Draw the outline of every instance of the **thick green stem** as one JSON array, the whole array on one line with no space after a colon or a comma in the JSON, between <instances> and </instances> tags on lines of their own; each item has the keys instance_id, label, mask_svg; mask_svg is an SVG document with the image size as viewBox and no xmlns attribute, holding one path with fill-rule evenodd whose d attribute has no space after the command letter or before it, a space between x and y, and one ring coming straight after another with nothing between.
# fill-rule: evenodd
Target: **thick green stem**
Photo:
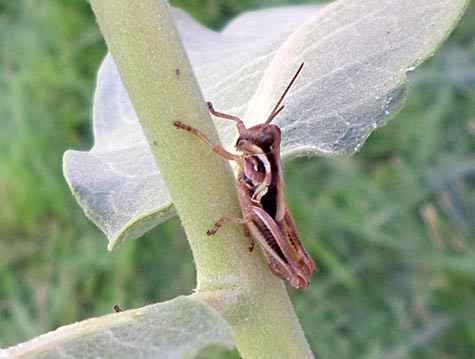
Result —
<instances>
[{"instance_id":1,"label":"thick green stem","mask_svg":"<svg viewBox=\"0 0 475 359\"><path fill-rule=\"evenodd\" d=\"M219 310L233 327L236 335L236 344L243 358L302 358L313 357L282 282L270 274L258 249L249 254L248 243L239 225L224 225L214 238L206 237L206 229L210 227L222 216L241 217L232 173L228 163L214 154L207 146L187 132L175 128L172 122L178 120L200 129L217 143L217 135L178 34L174 26L166 1L150 0L135 1L119 0L90 0L91 4L109 48L164 178L186 232L196 262L198 287L195 297L206 301Z\"/></svg>"}]
</instances>

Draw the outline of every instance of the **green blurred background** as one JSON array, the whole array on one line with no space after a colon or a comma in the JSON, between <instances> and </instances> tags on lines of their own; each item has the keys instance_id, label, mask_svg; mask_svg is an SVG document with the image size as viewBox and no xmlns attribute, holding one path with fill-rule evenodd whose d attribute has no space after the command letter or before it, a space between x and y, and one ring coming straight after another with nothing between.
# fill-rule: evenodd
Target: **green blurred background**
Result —
<instances>
[{"instance_id":1,"label":"green blurred background","mask_svg":"<svg viewBox=\"0 0 475 359\"><path fill-rule=\"evenodd\" d=\"M475 358L475 20L475 11L472 5L460 24L436 55L412 74L407 104L394 121L371 136L361 152L349 159L299 159L285 165L287 197L305 245L321 266L310 288L303 290L288 289L316 357L324 358ZM61 160L65 149L87 149L91 147L91 105L96 72L106 50L87 1L0 0L0 346L8 346L26 340L64 324L112 312L113 304L132 308L190 293L195 284L191 254L178 219L170 220L136 241L130 242L112 253L107 252L105 236L86 218L70 193L62 175ZM284 4L293 1L179 0L170 2L186 10L205 25L218 29L237 13L260 6ZM238 357L234 351L222 357Z\"/></svg>"}]
</instances>

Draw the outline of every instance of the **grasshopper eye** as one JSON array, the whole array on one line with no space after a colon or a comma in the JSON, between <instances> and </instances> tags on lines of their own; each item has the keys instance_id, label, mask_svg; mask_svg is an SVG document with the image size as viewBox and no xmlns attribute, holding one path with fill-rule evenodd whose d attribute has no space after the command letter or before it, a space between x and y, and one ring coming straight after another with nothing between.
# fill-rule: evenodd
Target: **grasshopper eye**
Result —
<instances>
[{"instance_id":1,"label":"grasshopper eye","mask_svg":"<svg viewBox=\"0 0 475 359\"><path fill-rule=\"evenodd\" d=\"M269 132L265 132L260 138L259 140L260 140L259 142L264 145L272 145L274 141L274 137L273 133Z\"/></svg>"}]
</instances>

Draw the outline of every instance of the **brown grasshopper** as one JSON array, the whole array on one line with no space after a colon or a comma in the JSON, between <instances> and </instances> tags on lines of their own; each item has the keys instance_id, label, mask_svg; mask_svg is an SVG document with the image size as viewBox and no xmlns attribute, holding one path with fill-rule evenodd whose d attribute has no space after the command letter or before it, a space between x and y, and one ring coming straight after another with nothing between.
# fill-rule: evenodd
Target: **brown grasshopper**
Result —
<instances>
[{"instance_id":1,"label":"brown grasshopper","mask_svg":"<svg viewBox=\"0 0 475 359\"><path fill-rule=\"evenodd\" d=\"M217 154L229 160L235 161L238 165L237 178L237 189L243 214L243 218L222 217L207 234L214 235L222 224L228 222L242 224L247 234L251 233L261 246L271 270L277 277L289 281L291 285L297 288L306 288L310 283L309 276L316 271L315 263L304 249L301 242L292 216L285 201L283 189L284 185L280 152L281 132L279 127L269 123L281 112L284 107L281 103L303 67L302 63L271 112L265 123L246 129L242 120L237 117L216 111L211 103L207 103L209 110L214 116L235 121L239 135L234 148L242 154L233 154L222 147L213 143L200 131L178 121L174 122L175 126L193 133L206 143ZM251 252L254 243L251 238Z\"/></svg>"}]
</instances>

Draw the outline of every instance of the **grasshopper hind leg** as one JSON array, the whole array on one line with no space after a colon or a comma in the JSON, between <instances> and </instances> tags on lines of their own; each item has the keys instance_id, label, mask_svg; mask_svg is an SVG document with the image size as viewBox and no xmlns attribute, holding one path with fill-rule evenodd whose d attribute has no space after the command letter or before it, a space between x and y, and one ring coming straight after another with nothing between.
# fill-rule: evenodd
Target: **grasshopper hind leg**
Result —
<instances>
[{"instance_id":1,"label":"grasshopper hind leg","mask_svg":"<svg viewBox=\"0 0 475 359\"><path fill-rule=\"evenodd\" d=\"M243 225L243 231L245 236L249 241L249 246L248 248L249 252L253 252L255 246L255 242L247 225Z\"/></svg>"}]
</instances>

